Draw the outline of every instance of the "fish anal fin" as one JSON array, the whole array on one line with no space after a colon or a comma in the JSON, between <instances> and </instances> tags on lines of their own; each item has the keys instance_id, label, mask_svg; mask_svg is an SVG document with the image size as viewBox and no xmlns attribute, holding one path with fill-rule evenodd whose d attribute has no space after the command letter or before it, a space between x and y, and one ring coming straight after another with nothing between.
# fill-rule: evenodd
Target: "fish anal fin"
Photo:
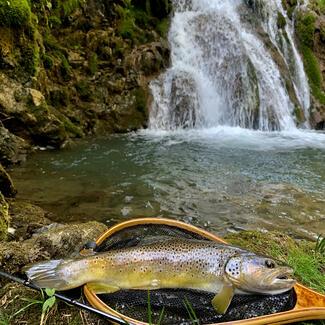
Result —
<instances>
[{"instance_id":1,"label":"fish anal fin","mask_svg":"<svg viewBox=\"0 0 325 325\"><path fill-rule=\"evenodd\" d=\"M224 285L221 289L215 296L212 300L212 304L216 311L221 314L225 314L231 302L234 295L234 289L232 285Z\"/></svg>"},{"instance_id":2,"label":"fish anal fin","mask_svg":"<svg viewBox=\"0 0 325 325\"><path fill-rule=\"evenodd\" d=\"M93 282L89 282L91 283L87 283L87 287L95 293L98 294L104 294L113 293L121 289L120 288L115 286L113 286L105 283Z\"/></svg>"}]
</instances>

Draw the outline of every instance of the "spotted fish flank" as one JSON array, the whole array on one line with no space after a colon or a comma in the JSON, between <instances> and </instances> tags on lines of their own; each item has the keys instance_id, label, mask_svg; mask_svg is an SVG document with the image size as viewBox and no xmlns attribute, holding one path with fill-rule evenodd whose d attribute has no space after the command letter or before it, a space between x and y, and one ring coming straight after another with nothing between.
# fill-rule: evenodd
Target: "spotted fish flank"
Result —
<instances>
[{"instance_id":1,"label":"spotted fish flank","mask_svg":"<svg viewBox=\"0 0 325 325\"><path fill-rule=\"evenodd\" d=\"M82 285L86 283L97 293L109 293L123 289L138 289L151 290L163 288L177 288L201 290L217 294L211 302L219 313L225 313L235 293L246 294L252 293L269 294L277 294L289 290L296 282L289 276L293 273L290 268L278 265L269 258L261 257L237 247L201 240L170 239L150 244L122 249L118 249L96 255L76 259L62 260L54 260L46 262L38 263L26 269L26 274L31 281L40 287L49 287L58 290L68 290Z\"/></svg>"}]
</instances>

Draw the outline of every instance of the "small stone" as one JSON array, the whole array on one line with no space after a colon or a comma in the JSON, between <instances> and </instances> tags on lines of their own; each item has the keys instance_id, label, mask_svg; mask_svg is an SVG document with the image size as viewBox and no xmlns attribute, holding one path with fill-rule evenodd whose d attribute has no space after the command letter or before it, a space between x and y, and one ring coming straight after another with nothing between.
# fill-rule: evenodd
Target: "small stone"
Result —
<instances>
[{"instance_id":1,"label":"small stone","mask_svg":"<svg viewBox=\"0 0 325 325\"><path fill-rule=\"evenodd\" d=\"M45 98L41 92L35 89L30 88L26 89L28 90L30 98L35 106L38 107L42 105L42 104L46 104L46 102Z\"/></svg>"}]
</instances>

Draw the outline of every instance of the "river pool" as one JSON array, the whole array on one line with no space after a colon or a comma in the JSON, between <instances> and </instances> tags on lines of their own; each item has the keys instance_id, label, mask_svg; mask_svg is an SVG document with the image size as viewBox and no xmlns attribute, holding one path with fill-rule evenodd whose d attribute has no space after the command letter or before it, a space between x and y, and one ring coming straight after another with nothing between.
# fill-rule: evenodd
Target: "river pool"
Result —
<instances>
[{"instance_id":1,"label":"river pool","mask_svg":"<svg viewBox=\"0 0 325 325\"><path fill-rule=\"evenodd\" d=\"M276 230L288 233L296 237L314 238L321 233L325 234L325 134L307 131L279 132L262 132L236 128L221 127L207 129L169 132L159 131L144 131L123 135L115 135L105 138L82 141L69 150L58 151L50 150L39 150L20 166L14 168L11 174L18 189L20 199L31 201L43 207L52 213L51 218L57 221L74 221L97 220L110 224L135 217L171 217L204 227L221 234L245 229Z\"/></svg>"}]
</instances>

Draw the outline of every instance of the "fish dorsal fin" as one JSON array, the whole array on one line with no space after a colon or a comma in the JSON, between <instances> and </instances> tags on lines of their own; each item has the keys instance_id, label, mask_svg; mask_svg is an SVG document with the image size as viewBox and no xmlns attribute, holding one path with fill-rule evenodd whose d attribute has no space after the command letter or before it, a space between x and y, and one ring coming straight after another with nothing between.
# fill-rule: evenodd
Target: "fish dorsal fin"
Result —
<instances>
[{"instance_id":1,"label":"fish dorsal fin","mask_svg":"<svg viewBox=\"0 0 325 325\"><path fill-rule=\"evenodd\" d=\"M212 301L212 304L216 311L221 314L225 314L231 302L234 295L234 287L230 284L225 284L221 289L215 296Z\"/></svg>"},{"instance_id":2,"label":"fish dorsal fin","mask_svg":"<svg viewBox=\"0 0 325 325\"><path fill-rule=\"evenodd\" d=\"M115 292L121 289L120 288L115 286L113 286L105 283L95 282L89 282L91 283L87 283L87 287L91 290L95 292L97 294L106 294Z\"/></svg>"}]
</instances>

